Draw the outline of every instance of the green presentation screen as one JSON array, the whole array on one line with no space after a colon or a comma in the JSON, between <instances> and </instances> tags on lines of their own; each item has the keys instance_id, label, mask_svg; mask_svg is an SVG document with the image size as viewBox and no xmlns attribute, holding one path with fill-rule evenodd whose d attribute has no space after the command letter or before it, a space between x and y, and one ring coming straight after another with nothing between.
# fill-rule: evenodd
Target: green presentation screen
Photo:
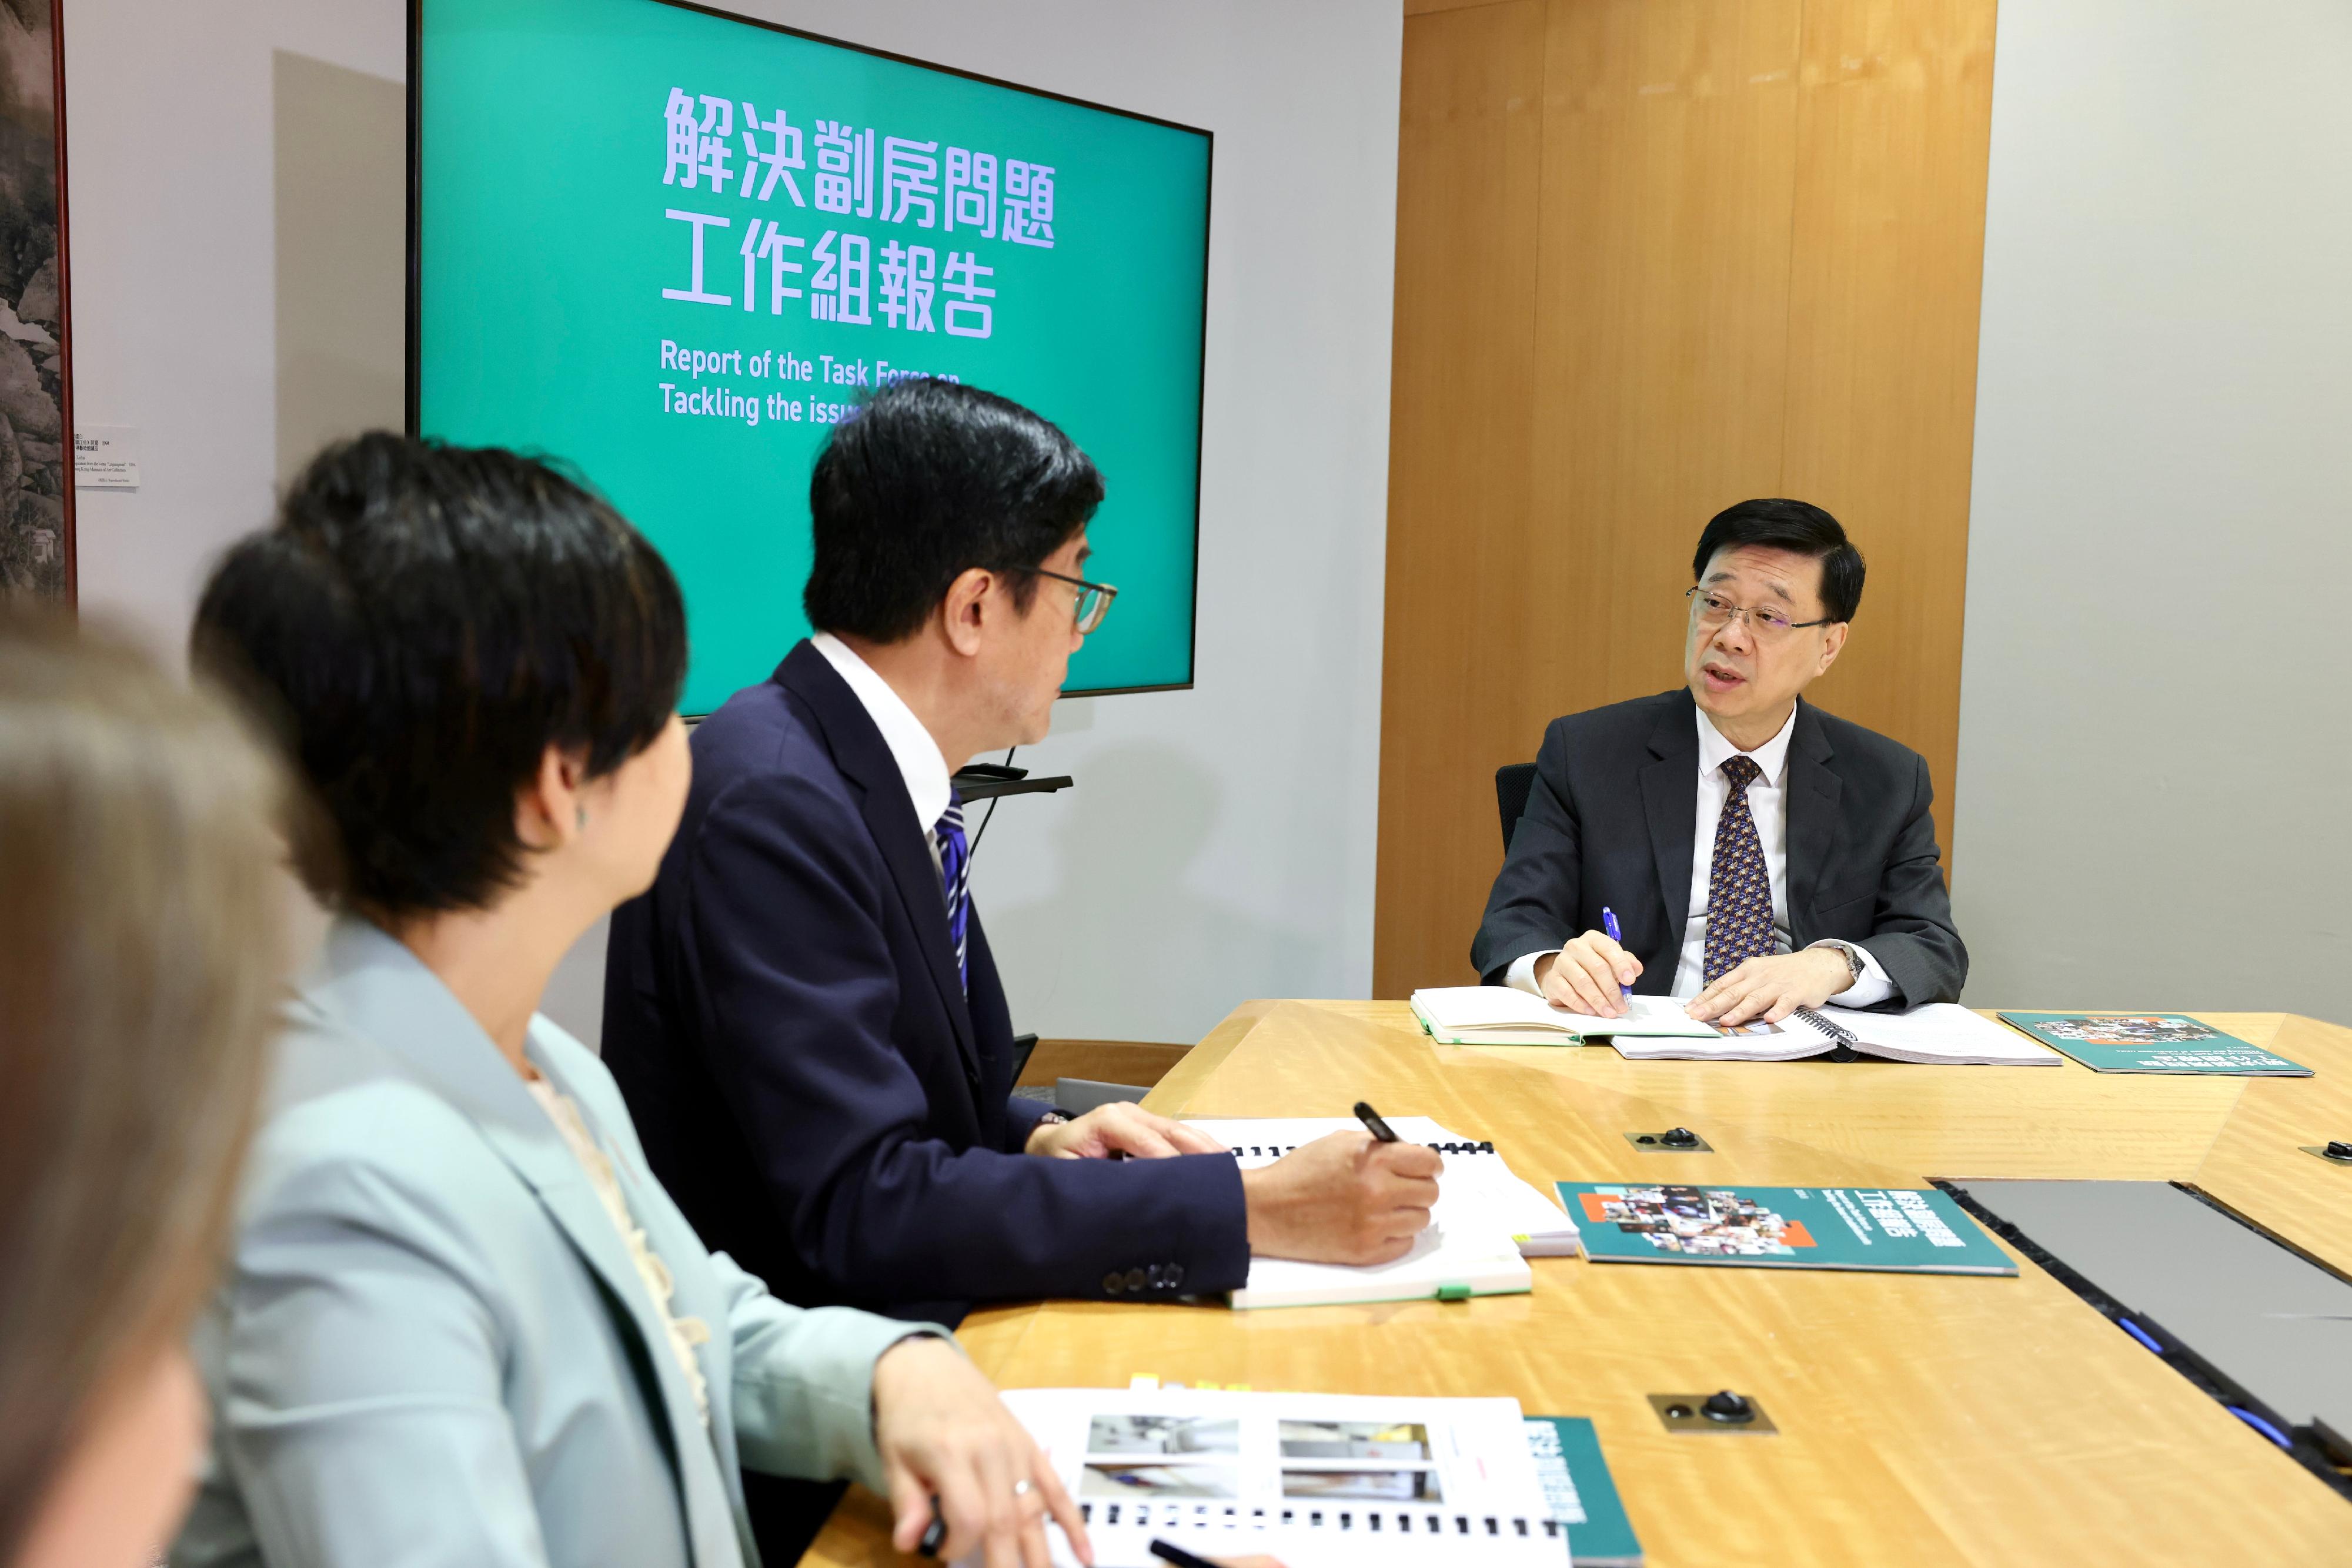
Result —
<instances>
[{"instance_id":1,"label":"green presentation screen","mask_svg":"<svg viewBox=\"0 0 2352 1568\"><path fill-rule=\"evenodd\" d=\"M693 645L684 710L703 714L768 674L806 627L800 602L809 562L808 477L820 444L863 394L904 374L946 376L1013 397L1058 423L1107 476L1088 575L1120 588L1116 609L1072 662L1068 692L1179 687L1192 684L1211 137L1208 133L661 0L412 0L410 422L416 433L465 444L501 444L567 461L656 542L685 586Z\"/></svg>"}]
</instances>

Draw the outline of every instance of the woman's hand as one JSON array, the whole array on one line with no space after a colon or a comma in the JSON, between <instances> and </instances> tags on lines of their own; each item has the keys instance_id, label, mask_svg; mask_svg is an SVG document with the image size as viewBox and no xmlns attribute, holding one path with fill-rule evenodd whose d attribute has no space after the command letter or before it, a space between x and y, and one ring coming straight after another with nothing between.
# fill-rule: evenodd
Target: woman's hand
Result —
<instances>
[{"instance_id":1,"label":"woman's hand","mask_svg":"<svg viewBox=\"0 0 2352 1568\"><path fill-rule=\"evenodd\" d=\"M977 1550L987 1568L1051 1568L1044 1522L1049 1511L1060 1523L1081 1563L1093 1563L1091 1547L1075 1506L1029 1433L1003 1404L993 1385L951 1344L930 1335L902 1340L878 1358L872 1375L877 1440L895 1517L894 1544L902 1553L915 1550L931 1521L934 1498L949 1529L939 1555L950 1561Z\"/></svg>"}]
</instances>

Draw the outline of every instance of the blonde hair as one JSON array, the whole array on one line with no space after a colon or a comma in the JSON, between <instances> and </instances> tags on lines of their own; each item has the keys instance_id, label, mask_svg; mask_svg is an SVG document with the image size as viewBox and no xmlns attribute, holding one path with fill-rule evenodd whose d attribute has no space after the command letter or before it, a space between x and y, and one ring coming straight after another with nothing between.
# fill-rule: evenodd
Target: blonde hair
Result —
<instances>
[{"instance_id":1,"label":"blonde hair","mask_svg":"<svg viewBox=\"0 0 2352 1568\"><path fill-rule=\"evenodd\" d=\"M281 775L225 703L174 683L127 644L0 601L0 1563L14 1556L81 1417L130 1361L182 1335L212 1282L254 1116L269 1022L283 967L286 882L276 823L284 798Z\"/></svg>"}]
</instances>

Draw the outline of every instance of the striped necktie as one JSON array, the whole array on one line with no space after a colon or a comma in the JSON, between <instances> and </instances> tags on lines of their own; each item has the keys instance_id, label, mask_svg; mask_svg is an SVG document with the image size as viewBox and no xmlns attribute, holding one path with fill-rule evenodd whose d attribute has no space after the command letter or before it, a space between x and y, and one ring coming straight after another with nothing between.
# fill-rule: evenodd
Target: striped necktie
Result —
<instances>
[{"instance_id":1,"label":"striped necktie","mask_svg":"<svg viewBox=\"0 0 2352 1568\"><path fill-rule=\"evenodd\" d=\"M950 801L932 833L940 856L949 925L961 981L968 995L967 932L969 910L969 853L960 795L951 789Z\"/></svg>"}]
</instances>

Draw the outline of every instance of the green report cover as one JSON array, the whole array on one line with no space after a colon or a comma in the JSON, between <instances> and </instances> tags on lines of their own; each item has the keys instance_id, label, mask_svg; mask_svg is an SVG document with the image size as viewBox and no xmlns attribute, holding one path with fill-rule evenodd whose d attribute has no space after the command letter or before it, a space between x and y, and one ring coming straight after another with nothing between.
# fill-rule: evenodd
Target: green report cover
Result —
<instances>
[{"instance_id":1,"label":"green report cover","mask_svg":"<svg viewBox=\"0 0 2352 1568\"><path fill-rule=\"evenodd\" d=\"M1569 1416L1528 1416L1525 1425L1538 1478L1554 1517L1568 1531L1573 1568L1639 1568L1643 1560L1639 1542L1620 1500L1591 1419Z\"/></svg>"},{"instance_id":2,"label":"green report cover","mask_svg":"<svg viewBox=\"0 0 2352 1568\"><path fill-rule=\"evenodd\" d=\"M2018 1268L1946 1194L1937 1190L1756 1186L1739 1187L1556 1182L1562 1205L1580 1226L1586 1252L1593 1261L1643 1261L1780 1268L2015 1275Z\"/></svg>"},{"instance_id":3,"label":"green report cover","mask_svg":"<svg viewBox=\"0 0 2352 1568\"><path fill-rule=\"evenodd\" d=\"M2314 1071L2183 1015L2168 1015L2002 1011L2000 1019L2095 1071L2099 1072L2313 1077Z\"/></svg>"}]
</instances>

